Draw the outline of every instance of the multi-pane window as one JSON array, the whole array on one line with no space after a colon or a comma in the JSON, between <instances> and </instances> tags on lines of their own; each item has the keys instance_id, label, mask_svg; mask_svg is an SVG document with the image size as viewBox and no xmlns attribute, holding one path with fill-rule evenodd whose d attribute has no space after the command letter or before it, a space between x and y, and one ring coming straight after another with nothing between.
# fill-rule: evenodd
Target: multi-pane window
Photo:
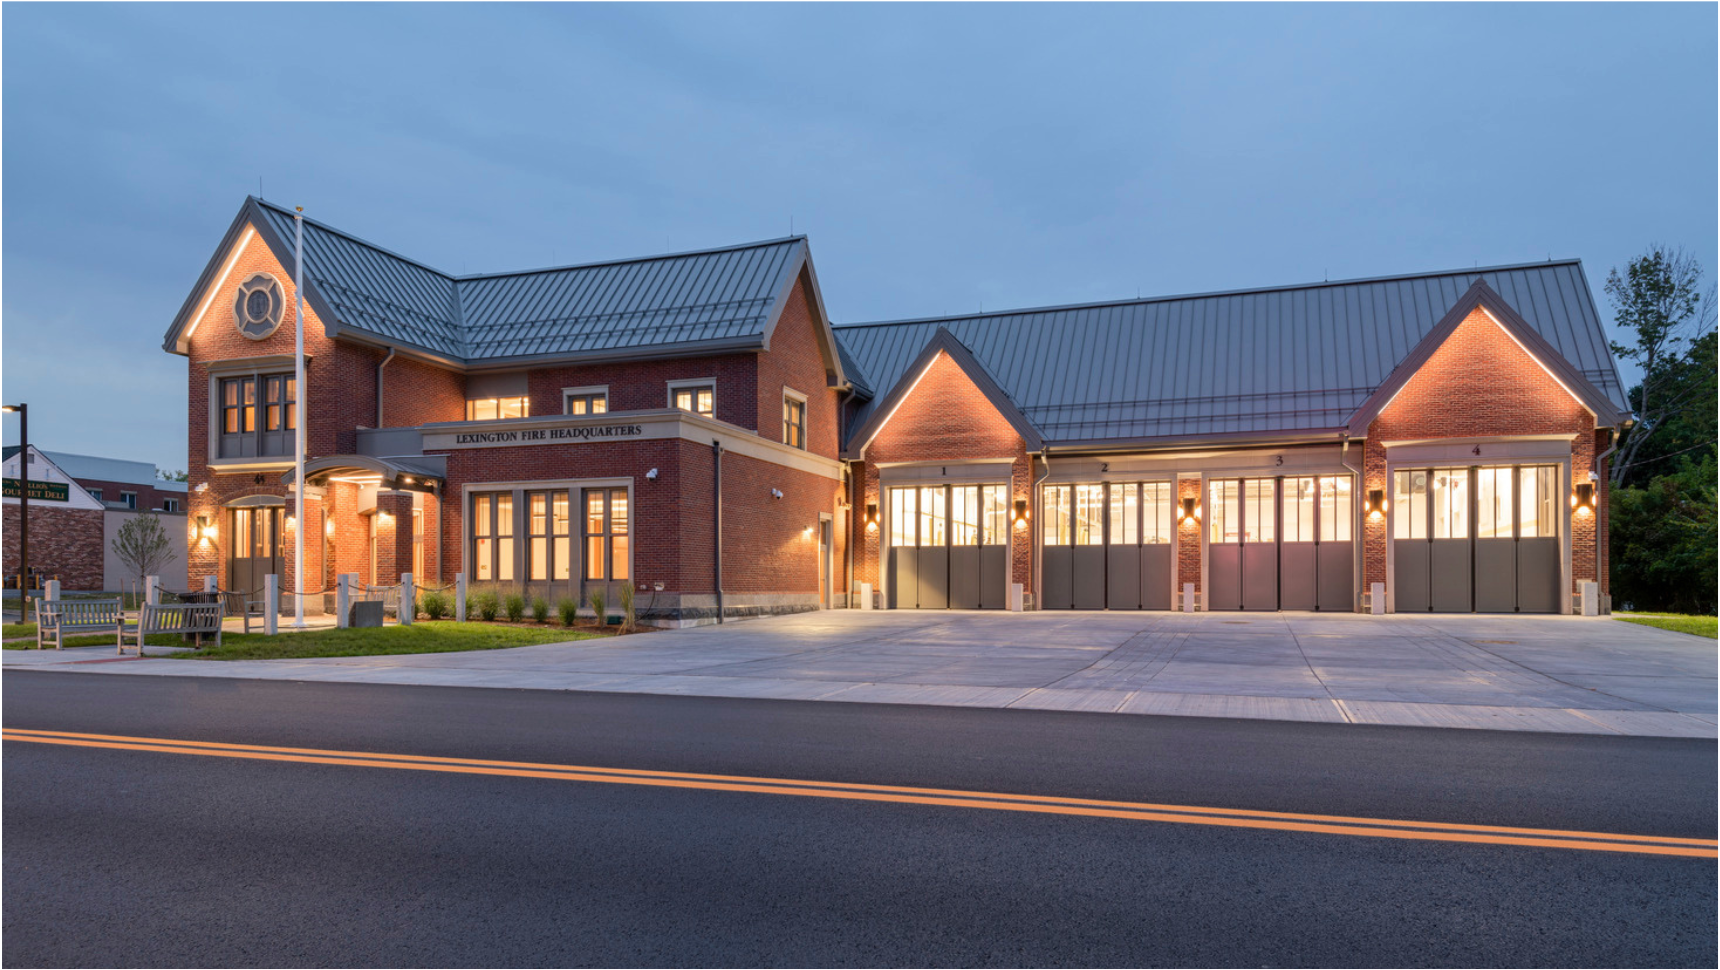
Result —
<instances>
[{"instance_id":1,"label":"multi-pane window","mask_svg":"<svg viewBox=\"0 0 1720 970\"><path fill-rule=\"evenodd\" d=\"M1315 542L1316 496L1316 479L1312 477L1283 478L1283 542Z\"/></svg>"},{"instance_id":2,"label":"multi-pane window","mask_svg":"<svg viewBox=\"0 0 1720 970\"><path fill-rule=\"evenodd\" d=\"M171 513L176 513L180 511L180 500L173 498L169 498L163 500L163 511Z\"/></svg>"},{"instance_id":3,"label":"multi-pane window","mask_svg":"<svg viewBox=\"0 0 1720 970\"><path fill-rule=\"evenodd\" d=\"M412 571L415 582L424 583L424 554L423 515L422 510L414 508L411 513L412 543Z\"/></svg>"},{"instance_id":4,"label":"multi-pane window","mask_svg":"<svg viewBox=\"0 0 1720 970\"><path fill-rule=\"evenodd\" d=\"M919 544L923 546L943 546L947 544L945 527L946 501L945 490L941 487L925 487L920 490L919 514Z\"/></svg>"},{"instance_id":5,"label":"multi-pane window","mask_svg":"<svg viewBox=\"0 0 1720 970\"><path fill-rule=\"evenodd\" d=\"M1352 479L1346 475L1318 478L1319 525L1318 536L1320 542L1349 541L1351 537L1353 507L1352 502Z\"/></svg>"},{"instance_id":6,"label":"multi-pane window","mask_svg":"<svg viewBox=\"0 0 1720 970\"><path fill-rule=\"evenodd\" d=\"M1174 485L1167 482L1115 482L1045 486L1042 493L1045 520L1042 535L1044 545L1114 546L1169 543L1173 537L1172 514L1174 503Z\"/></svg>"},{"instance_id":7,"label":"multi-pane window","mask_svg":"<svg viewBox=\"0 0 1720 970\"><path fill-rule=\"evenodd\" d=\"M585 515L584 535L585 541L585 558L584 579L594 581L617 581L630 579L629 503L627 489L623 488L584 489Z\"/></svg>"},{"instance_id":8,"label":"multi-pane window","mask_svg":"<svg viewBox=\"0 0 1720 970\"><path fill-rule=\"evenodd\" d=\"M937 485L890 488L891 545L897 547L1004 545L1009 544L1009 491L1006 485Z\"/></svg>"},{"instance_id":9,"label":"multi-pane window","mask_svg":"<svg viewBox=\"0 0 1720 970\"><path fill-rule=\"evenodd\" d=\"M918 507L918 490L911 488L891 489L891 545L895 547L913 546L917 544L916 538L915 521Z\"/></svg>"},{"instance_id":10,"label":"multi-pane window","mask_svg":"<svg viewBox=\"0 0 1720 970\"><path fill-rule=\"evenodd\" d=\"M1274 480L1268 479L1248 479L1243 481L1243 495L1244 533L1246 542L1275 542L1276 529Z\"/></svg>"},{"instance_id":11,"label":"multi-pane window","mask_svg":"<svg viewBox=\"0 0 1720 970\"><path fill-rule=\"evenodd\" d=\"M981 526L980 503L980 489L976 486L952 486L950 494L950 537L952 545L961 546L979 545L980 541Z\"/></svg>"},{"instance_id":12,"label":"multi-pane window","mask_svg":"<svg viewBox=\"0 0 1720 970\"><path fill-rule=\"evenodd\" d=\"M1138 483L1121 483L1110 485L1109 528L1111 545L1134 545L1139 543L1140 487Z\"/></svg>"},{"instance_id":13,"label":"multi-pane window","mask_svg":"<svg viewBox=\"0 0 1720 970\"><path fill-rule=\"evenodd\" d=\"M1104 509L1104 484L1079 484L1075 486L1073 523L1074 529L1073 544L1080 546L1093 545L1102 545L1104 541L1103 519Z\"/></svg>"},{"instance_id":14,"label":"multi-pane window","mask_svg":"<svg viewBox=\"0 0 1720 970\"><path fill-rule=\"evenodd\" d=\"M673 407L707 416L714 416L714 388L708 385L703 386L686 386L675 388L673 392Z\"/></svg>"},{"instance_id":15,"label":"multi-pane window","mask_svg":"<svg viewBox=\"0 0 1720 970\"><path fill-rule=\"evenodd\" d=\"M1176 502L1176 488L1173 482L1148 482L1142 484L1142 543L1147 544L1170 544L1174 538L1173 512Z\"/></svg>"},{"instance_id":16,"label":"multi-pane window","mask_svg":"<svg viewBox=\"0 0 1720 970\"><path fill-rule=\"evenodd\" d=\"M564 580L570 577L569 495L566 490L527 492L528 578L532 580Z\"/></svg>"},{"instance_id":17,"label":"multi-pane window","mask_svg":"<svg viewBox=\"0 0 1720 970\"><path fill-rule=\"evenodd\" d=\"M472 533L473 537L473 562L475 577L478 581L512 581L515 577L515 545L514 498L512 492L478 493L473 499Z\"/></svg>"},{"instance_id":18,"label":"multi-pane window","mask_svg":"<svg viewBox=\"0 0 1720 970\"><path fill-rule=\"evenodd\" d=\"M807 448L806 435L806 401L791 396L785 396L783 406L783 440L786 444L803 449Z\"/></svg>"},{"instance_id":19,"label":"multi-pane window","mask_svg":"<svg viewBox=\"0 0 1720 970\"><path fill-rule=\"evenodd\" d=\"M137 493L134 491L121 491L119 502L127 508L135 510L137 507Z\"/></svg>"},{"instance_id":20,"label":"multi-pane window","mask_svg":"<svg viewBox=\"0 0 1720 970\"><path fill-rule=\"evenodd\" d=\"M90 496L99 502L103 500L103 490L98 488L88 489Z\"/></svg>"},{"instance_id":21,"label":"multi-pane window","mask_svg":"<svg viewBox=\"0 0 1720 970\"><path fill-rule=\"evenodd\" d=\"M517 396L479 399L471 399L466 402L466 420L494 420L525 417L529 415L529 400L525 395Z\"/></svg>"},{"instance_id":22,"label":"multi-pane window","mask_svg":"<svg viewBox=\"0 0 1720 970\"><path fill-rule=\"evenodd\" d=\"M1072 525L1072 485L1048 485L1042 489L1042 544L1050 546L1071 545Z\"/></svg>"},{"instance_id":23,"label":"multi-pane window","mask_svg":"<svg viewBox=\"0 0 1720 970\"><path fill-rule=\"evenodd\" d=\"M1207 510L1209 530L1209 544L1242 542L1242 507L1240 482L1233 480L1214 480L1209 483L1209 497Z\"/></svg>"},{"instance_id":24,"label":"multi-pane window","mask_svg":"<svg viewBox=\"0 0 1720 970\"><path fill-rule=\"evenodd\" d=\"M592 392L590 393L569 393L565 399L565 413L569 415L591 415L607 413L607 392Z\"/></svg>"},{"instance_id":25,"label":"multi-pane window","mask_svg":"<svg viewBox=\"0 0 1720 970\"><path fill-rule=\"evenodd\" d=\"M1476 493L1477 505L1476 512L1477 538L1513 538L1513 470L1509 467L1477 468Z\"/></svg>"},{"instance_id":26,"label":"multi-pane window","mask_svg":"<svg viewBox=\"0 0 1720 970\"><path fill-rule=\"evenodd\" d=\"M296 418L296 381L292 374L269 374L221 379L218 383L217 396L219 404L218 428L219 434L218 457L225 458L291 455L295 444Z\"/></svg>"},{"instance_id":27,"label":"multi-pane window","mask_svg":"<svg viewBox=\"0 0 1720 970\"><path fill-rule=\"evenodd\" d=\"M981 542L986 545L1007 545L1010 541L1010 496L1009 487L1005 485L980 486L982 535Z\"/></svg>"},{"instance_id":28,"label":"multi-pane window","mask_svg":"<svg viewBox=\"0 0 1720 970\"><path fill-rule=\"evenodd\" d=\"M1429 472L1424 469L1396 471L1394 478L1393 505L1394 539L1428 539L1428 514Z\"/></svg>"}]
</instances>

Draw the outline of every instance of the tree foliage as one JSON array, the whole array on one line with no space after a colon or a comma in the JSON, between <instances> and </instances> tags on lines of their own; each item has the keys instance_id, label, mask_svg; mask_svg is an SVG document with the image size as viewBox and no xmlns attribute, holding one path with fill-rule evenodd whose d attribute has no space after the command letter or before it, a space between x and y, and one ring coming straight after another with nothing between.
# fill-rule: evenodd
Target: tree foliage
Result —
<instances>
[{"instance_id":1,"label":"tree foliage","mask_svg":"<svg viewBox=\"0 0 1720 970\"><path fill-rule=\"evenodd\" d=\"M171 547L170 541L156 514L142 514L134 517L120 526L111 545L114 553L134 574L140 586L148 575L154 575L177 558Z\"/></svg>"},{"instance_id":2,"label":"tree foliage","mask_svg":"<svg viewBox=\"0 0 1720 970\"><path fill-rule=\"evenodd\" d=\"M1622 487L1612 491L1610 524L1613 604L1643 611L1714 614L1716 610L1717 567L1716 460L1710 455L1698 461L1682 460L1678 471L1654 478L1641 487Z\"/></svg>"},{"instance_id":3,"label":"tree foliage","mask_svg":"<svg viewBox=\"0 0 1720 970\"><path fill-rule=\"evenodd\" d=\"M1610 467L1612 484L1641 483L1661 470L1649 466L1686 453L1698 458L1714 449L1715 381L1714 333L1716 304L1713 287L1703 290L1703 270L1697 259L1680 248L1656 245L1643 255L1629 261L1622 276L1616 268L1609 273L1605 288L1615 310L1615 325L1633 338L1629 343L1612 342L1612 350L1619 359L1636 363L1643 372L1642 382L1629 393L1636 422L1623 439Z\"/></svg>"}]
</instances>

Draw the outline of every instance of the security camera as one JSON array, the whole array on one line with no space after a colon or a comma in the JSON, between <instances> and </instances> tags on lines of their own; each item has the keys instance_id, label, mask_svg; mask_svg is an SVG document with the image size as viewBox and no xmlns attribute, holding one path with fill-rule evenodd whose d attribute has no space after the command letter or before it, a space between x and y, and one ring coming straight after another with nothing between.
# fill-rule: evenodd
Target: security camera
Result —
<instances>
[{"instance_id":1,"label":"security camera","mask_svg":"<svg viewBox=\"0 0 1720 970\"><path fill-rule=\"evenodd\" d=\"M773 498L779 500L783 497L783 493L780 490L773 488L771 491Z\"/></svg>"},{"instance_id":2,"label":"security camera","mask_svg":"<svg viewBox=\"0 0 1720 970\"><path fill-rule=\"evenodd\" d=\"M1599 480L1598 474L1592 469L1588 473L1588 477L1591 482L1598 482Z\"/></svg>"},{"instance_id":3,"label":"security camera","mask_svg":"<svg viewBox=\"0 0 1720 970\"><path fill-rule=\"evenodd\" d=\"M656 480L658 476L658 468L652 468L647 472L645 477L649 480Z\"/></svg>"}]
</instances>

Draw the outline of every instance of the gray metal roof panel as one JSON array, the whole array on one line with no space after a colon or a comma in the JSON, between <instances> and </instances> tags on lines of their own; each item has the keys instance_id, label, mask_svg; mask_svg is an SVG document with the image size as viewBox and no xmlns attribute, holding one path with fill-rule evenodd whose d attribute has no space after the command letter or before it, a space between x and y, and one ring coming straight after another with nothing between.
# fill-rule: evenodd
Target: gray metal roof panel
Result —
<instances>
[{"instance_id":1,"label":"gray metal roof panel","mask_svg":"<svg viewBox=\"0 0 1720 970\"><path fill-rule=\"evenodd\" d=\"M508 273L451 276L306 217L304 236L308 277L342 325L472 364L528 356L588 353L763 336L776 300L805 250L804 236L686 253ZM292 245L294 212L262 200L254 200L277 236Z\"/></svg>"},{"instance_id":2,"label":"gray metal roof panel","mask_svg":"<svg viewBox=\"0 0 1720 970\"><path fill-rule=\"evenodd\" d=\"M1484 279L1541 335L1617 406L1624 407L1623 390L1579 262L1564 261L1117 302L841 326L834 329L843 351L861 366L881 399L940 325L968 347L1049 441L1152 438L1225 433L1280 432L1341 427L1478 278ZM863 425L875 403L862 409L853 426Z\"/></svg>"}]
</instances>

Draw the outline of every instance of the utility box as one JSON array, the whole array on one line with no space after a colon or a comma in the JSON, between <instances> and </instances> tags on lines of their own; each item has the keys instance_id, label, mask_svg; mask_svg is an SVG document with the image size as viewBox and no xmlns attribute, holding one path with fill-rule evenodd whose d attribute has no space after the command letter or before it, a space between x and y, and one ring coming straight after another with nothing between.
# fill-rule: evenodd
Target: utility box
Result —
<instances>
[{"instance_id":1,"label":"utility box","mask_svg":"<svg viewBox=\"0 0 1720 970\"><path fill-rule=\"evenodd\" d=\"M352 628L381 627L384 625L384 603L380 600L366 600L352 603L349 609L348 626Z\"/></svg>"}]
</instances>

